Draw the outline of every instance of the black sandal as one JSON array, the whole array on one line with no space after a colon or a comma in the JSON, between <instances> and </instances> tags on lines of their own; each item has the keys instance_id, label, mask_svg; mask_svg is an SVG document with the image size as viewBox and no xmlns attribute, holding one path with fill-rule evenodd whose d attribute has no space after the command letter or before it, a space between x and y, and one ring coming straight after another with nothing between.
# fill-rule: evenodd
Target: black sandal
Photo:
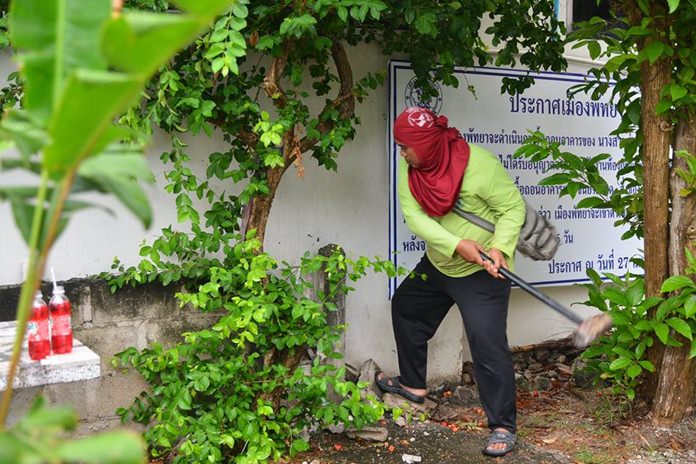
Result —
<instances>
[{"instance_id":1,"label":"black sandal","mask_svg":"<svg viewBox=\"0 0 696 464\"><path fill-rule=\"evenodd\" d=\"M483 448L482 453L485 455L495 457L501 457L513 450L517 440L517 435L507 431L493 431L489 437L486 447ZM487 449L492 445L501 443L505 444L505 448L498 450L493 450Z\"/></svg>"},{"instance_id":2,"label":"black sandal","mask_svg":"<svg viewBox=\"0 0 696 464\"><path fill-rule=\"evenodd\" d=\"M379 372L375 374L375 381L377 385L382 391L397 394L410 401L420 404L424 403L424 396L417 395L404 389L400 383L398 375L390 378L379 378Z\"/></svg>"}]
</instances>

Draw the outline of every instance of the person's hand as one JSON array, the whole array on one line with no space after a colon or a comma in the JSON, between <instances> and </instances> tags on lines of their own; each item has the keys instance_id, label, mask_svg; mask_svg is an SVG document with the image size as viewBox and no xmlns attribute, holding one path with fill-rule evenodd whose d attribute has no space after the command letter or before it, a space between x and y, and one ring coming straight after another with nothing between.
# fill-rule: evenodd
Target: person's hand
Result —
<instances>
[{"instance_id":1,"label":"person's hand","mask_svg":"<svg viewBox=\"0 0 696 464\"><path fill-rule=\"evenodd\" d=\"M492 248L486 253L493 261L484 260L483 266L489 274L496 278L504 279L504 277L498 272L501 267L506 268L507 270L508 266L503 253L499 250L495 248Z\"/></svg>"},{"instance_id":2,"label":"person's hand","mask_svg":"<svg viewBox=\"0 0 696 464\"><path fill-rule=\"evenodd\" d=\"M483 260L480 254L484 249L479 243L471 240L461 239L457 245L456 249L456 253L464 259L465 261L483 266L484 264Z\"/></svg>"}]
</instances>

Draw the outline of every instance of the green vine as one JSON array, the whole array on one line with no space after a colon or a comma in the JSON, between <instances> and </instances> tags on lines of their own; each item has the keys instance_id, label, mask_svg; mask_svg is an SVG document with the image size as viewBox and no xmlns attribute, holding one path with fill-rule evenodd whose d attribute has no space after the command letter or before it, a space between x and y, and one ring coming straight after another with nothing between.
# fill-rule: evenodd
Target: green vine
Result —
<instances>
[{"instance_id":1,"label":"green vine","mask_svg":"<svg viewBox=\"0 0 696 464\"><path fill-rule=\"evenodd\" d=\"M362 386L345 380L345 370L325 361L342 357L334 348L344 327L327 325L327 313L336 310L334 299L350 290L348 283L359 279L370 269L395 274L391 262L364 259L350 260L339 249L327 257L305 255L298 266L278 265L269 255L259 252L260 243L252 237L245 241L238 240L226 256L226 263L210 266L207 281L192 292L181 292L177 296L182 303L204 311L221 314L217 322L207 329L183 334L183 341L168 349L156 344L142 351L131 348L117 355L116 365L137 369L152 388L138 397L131 407L119 410L120 417L148 425L145 435L154 457L170 455L174 462L226 462L249 463L265 462L308 449L308 443L299 436L302 431L339 423L351 427L359 428L380 418L385 410L372 395L363 396ZM321 269L328 278L327 290L314 289L311 281L305 278ZM318 301L304 296L310 289L316 292ZM308 352L313 354L306 363L296 363ZM338 402L327 399L330 391L338 395Z\"/></svg>"}]
</instances>

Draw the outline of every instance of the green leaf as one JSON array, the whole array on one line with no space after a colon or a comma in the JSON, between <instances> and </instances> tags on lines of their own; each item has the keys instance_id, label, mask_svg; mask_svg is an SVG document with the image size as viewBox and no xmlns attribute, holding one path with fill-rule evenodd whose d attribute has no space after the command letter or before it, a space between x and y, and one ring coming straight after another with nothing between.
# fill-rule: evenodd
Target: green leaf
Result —
<instances>
[{"instance_id":1,"label":"green leaf","mask_svg":"<svg viewBox=\"0 0 696 464\"><path fill-rule=\"evenodd\" d=\"M89 178L96 178L102 176L124 176L152 182L153 178L145 157L139 154L104 154L87 159L80 167L78 173L82 176Z\"/></svg>"},{"instance_id":2,"label":"green leaf","mask_svg":"<svg viewBox=\"0 0 696 464\"><path fill-rule=\"evenodd\" d=\"M156 70L173 52L182 47L202 28L202 24L191 16L185 15L162 14L137 11L131 11L109 22L105 28L102 45L105 55L113 67L120 71L129 72L141 75L144 79Z\"/></svg>"},{"instance_id":3,"label":"green leaf","mask_svg":"<svg viewBox=\"0 0 696 464\"><path fill-rule=\"evenodd\" d=\"M602 198L598 197L588 197L581 200L577 203L576 208L593 208L605 202Z\"/></svg>"},{"instance_id":4,"label":"green leaf","mask_svg":"<svg viewBox=\"0 0 696 464\"><path fill-rule=\"evenodd\" d=\"M688 90L682 86L678 84L672 84L670 87L670 93L672 100L673 101L678 100L682 98L688 94Z\"/></svg>"},{"instance_id":5,"label":"green leaf","mask_svg":"<svg viewBox=\"0 0 696 464\"><path fill-rule=\"evenodd\" d=\"M630 306L636 306L642 301L644 296L644 287L643 280L638 279L629 287L626 293L627 298Z\"/></svg>"},{"instance_id":6,"label":"green leaf","mask_svg":"<svg viewBox=\"0 0 696 464\"><path fill-rule=\"evenodd\" d=\"M340 20L345 23L347 22L348 14L348 10L343 6L338 6L337 8L337 12Z\"/></svg>"},{"instance_id":7,"label":"green leaf","mask_svg":"<svg viewBox=\"0 0 696 464\"><path fill-rule=\"evenodd\" d=\"M430 12L417 16L415 22L416 30L421 34L426 35L437 36L437 30L436 26L437 18L435 14Z\"/></svg>"},{"instance_id":8,"label":"green leaf","mask_svg":"<svg viewBox=\"0 0 696 464\"><path fill-rule=\"evenodd\" d=\"M680 3L680 0L666 0L668 1L669 9L669 13L671 14L675 12L678 7Z\"/></svg>"},{"instance_id":9,"label":"green leaf","mask_svg":"<svg viewBox=\"0 0 696 464\"><path fill-rule=\"evenodd\" d=\"M146 228L150 226L152 218L152 212L147 197L137 183L135 179L145 179L152 180L150 172L144 157L135 155L101 155L90 159L83 163L78 171L79 175L96 183L105 191L116 195L127 208L141 220Z\"/></svg>"},{"instance_id":10,"label":"green leaf","mask_svg":"<svg viewBox=\"0 0 696 464\"><path fill-rule=\"evenodd\" d=\"M539 185L558 185L567 184L570 180L570 175L566 173L557 173L543 179L539 183Z\"/></svg>"},{"instance_id":11,"label":"green leaf","mask_svg":"<svg viewBox=\"0 0 696 464\"><path fill-rule=\"evenodd\" d=\"M645 300L636 308L639 314L643 314L649 309L659 304L665 300L660 297L650 297Z\"/></svg>"},{"instance_id":12,"label":"green leaf","mask_svg":"<svg viewBox=\"0 0 696 464\"><path fill-rule=\"evenodd\" d=\"M659 305L655 314L655 320L662 321L668 313L674 309L674 298L669 299L665 300Z\"/></svg>"},{"instance_id":13,"label":"green leaf","mask_svg":"<svg viewBox=\"0 0 696 464\"><path fill-rule=\"evenodd\" d=\"M635 350L635 354L634 359L635 359L639 360L643 355L647 347L647 343L645 341L641 341L636 347Z\"/></svg>"},{"instance_id":14,"label":"green leaf","mask_svg":"<svg viewBox=\"0 0 696 464\"><path fill-rule=\"evenodd\" d=\"M120 70L135 73L145 80L161 66L174 52L187 44L200 32L206 29L212 19L231 5L236 16L242 18L246 16L247 9L243 1L219 0L196 1L186 0L177 3L192 14L181 15L152 13L141 11L129 11L107 23L103 36L102 47L111 65Z\"/></svg>"},{"instance_id":15,"label":"green leaf","mask_svg":"<svg viewBox=\"0 0 696 464\"><path fill-rule=\"evenodd\" d=\"M29 460L29 455L36 462L40 462L41 458L29 449L23 441L10 433L2 432L0 435L0 462L5 463L21 463Z\"/></svg>"},{"instance_id":16,"label":"green leaf","mask_svg":"<svg viewBox=\"0 0 696 464\"><path fill-rule=\"evenodd\" d=\"M566 186L564 190L568 193L571 198L575 198L575 197L580 189L584 187L584 185L580 183L576 182L569 182Z\"/></svg>"},{"instance_id":17,"label":"green leaf","mask_svg":"<svg viewBox=\"0 0 696 464\"><path fill-rule=\"evenodd\" d=\"M622 347L618 346L614 347L611 351L619 355L630 359L634 359L635 357L633 353Z\"/></svg>"},{"instance_id":18,"label":"green leaf","mask_svg":"<svg viewBox=\"0 0 696 464\"><path fill-rule=\"evenodd\" d=\"M629 301L627 298L625 293L621 290L617 288L610 287L606 289L604 293L605 297L611 302L621 306L629 306Z\"/></svg>"},{"instance_id":19,"label":"green leaf","mask_svg":"<svg viewBox=\"0 0 696 464\"><path fill-rule=\"evenodd\" d=\"M661 41L654 40L647 45L644 50L649 60L650 64L654 64L655 61L660 58L663 53L665 47L664 43L660 42Z\"/></svg>"},{"instance_id":20,"label":"green leaf","mask_svg":"<svg viewBox=\"0 0 696 464\"><path fill-rule=\"evenodd\" d=\"M639 361L639 365L641 366L646 370L650 372L654 372L655 371L655 367L654 366L650 361L646 360L641 360L643 361Z\"/></svg>"},{"instance_id":21,"label":"green leaf","mask_svg":"<svg viewBox=\"0 0 696 464\"><path fill-rule=\"evenodd\" d=\"M600 285L602 281L601 276L594 269L588 268L586 271L587 276L596 284L594 285Z\"/></svg>"},{"instance_id":22,"label":"green leaf","mask_svg":"<svg viewBox=\"0 0 696 464\"><path fill-rule=\"evenodd\" d=\"M309 445L305 440L298 438L293 441L291 445L291 455L294 455L295 453L302 452L309 450Z\"/></svg>"},{"instance_id":23,"label":"green leaf","mask_svg":"<svg viewBox=\"0 0 696 464\"><path fill-rule=\"evenodd\" d=\"M685 311L685 316L688 318L692 318L696 312L696 295L691 294L688 298L684 305Z\"/></svg>"},{"instance_id":24,"label":"green leaf","mask_svg":"<svg viewBox=\"0 0 696 464\"><path fill-rule=\"evenodd\" d=\"M694 283L689 277L683 276L672 276L665 281L662 286L660 292L665 293L671 292L689 286L694 288Z\"/></svg>"},{"instance_id":25,"label":"green leaf","mask_svg":"<svg viewBox=\"0 0 696 464\"><path fill-rule=\"evenodd\" d=\"M672 318L664 321L677 332L686 338L691 340L693 337L690 325L684 320L675 318Z\"/></svg>"},{"instance_id":26,"label":"green leaf","mask_svg":"<svg viewBox=\"0 0 696 464\"><path fill-rule=\"evenodd\" d=\"M25 162L29 160L30 155L37 153L48 143L48 135L40 122L35 120L29 112L21 110L11 109L2 119L0 123L0 138L3 140L13 140L20 152Z\"/></svg>"},{"instance_id":27,"label":"green leaf","mask_svg":"<svg viewBox=\"0 0 696 464\"><path fill-rule=\"evenodd\" d=\"M626 374L631 378L635 378L636 377L642 372L642 368L637 364L633 364L626 370Z\"/></svg>"},{"instance_id":28,"label":"green leaf","mask_svg":"<svg viewBox=\"0 0 696 464\"><path fill-rule=\"evenodd\" d=\"M118 73L81 71L72 76L66 87L49 129L52 141L46 148L44 156L44 166L52 173L67 171L84 158L99 152L122 133L113 128L112 123L115 116L127 108L139 94L141 82L133 77Z\"/></svg>"},{"instance_id":29,"label":"green leaf","mask_svg":"<svg viewBox=\"0 0 696 464\"><path fill-rule=\"evenodd\" d=\"M73 430L77 424L77 416L71 408L65 407L56 407L46 408L38 402L35 402L31 412L20 420L16 426L28 431L40 429L45 430Z\"/></svg>"},{"instance_id":30,"label":"green leaf","mask_svg":"<svg viewBox=\"0 0 696 464\"><path fill-rule=\"evenodd\" d=\"M663 323L659 323L655 325L655 332L658 337L663 344L666 344L669 336L669 327L667 324Z\"/></svg>"},{"instance_id":31,"label":"green leaf","mask_svg":"<svg viewBox=\"0 0 696 464\"><path fill-rule=\"evenodd\" d=\"M634 327L638 330L643 331L652 331L654 327L654 323L651 321L645 320L641 320L636 323Z\"/></svg>"},{"instance_id":32,"label":"green leaf","mask_svg":"<svg viewBox=\"0 0 696 464\"><path fill-rule=\"evenodd\" d=\"M91 0L87 2L80 0L25 0L12 2L9 20L9 27L13 48L20 51L19 58L23 68L22 72L26 80L24 107L43 121L47 121L60 98L65 79L75 70L79 68L98 70L105 70L106 64L94 44L99 43L102 23L109 18L111 10L111 0Z\"/></svg>"},{"instance_id":33,"label":"green leaf","mask_svg":"<svg viewBox=\"0 0 696 464\"><path fill-rule=\"evenodd\" d=\"M613 325L618 327L628 325L631 323L631 319L625 312L621 311L612 311L611 314Z\"/></svg>"},{"instance_id":34,"label":"green leaf","mask_svg":"<svg viewBox=\"0 0 696 464\"><path fill-rule=\"evenodd\" d=\"M658 102L658 103L655 107L655 111L657 114L661 114L670 110L672 106L672 101L668 100L662 100Z\"/></svg>"},{"instance_id":35,"label":"green leaf","mask_svg":"<svg viewBox=\"0 0 696 464\"><path fill-rule=\"evenodd\" d=\"M56 240L62 233L67 225L71 213L92 207L96 207L112 215L114 214L111 210L103 206L89 203L77 200L73 200L69 198L64 200L61 197L61 190L57 188L51 194L52 198L48 207L44 214L44 220L41 231L40 243L45 243L48 237L49 229L51 223L50 219L56 215L59 207L59 202L62 202L61 216L57 221L58 227L52 240Z\"/></svg>"},{"instance_id":36,"label":"green leaf","mask_svg":"<svg viewBox=\"0 0 696 464\"><path fill-rule=\"evenodd\" d=\"M243 1L237 0L232 3L232 13L237 17L242 18L246 18L248 15L248 9L245 4L248 1ZM186 1L192 1L188 0Z\"/></svg>"},{"instance_id":37,"label":"green leaf","mask_svg":"<svg viewBox=\"0 0 696 464\"><path fill-rule=\"evenodd\" d=\"M600 56L601 52L601 48L600 44L596 41L592 41L588 43L588 50L590 54L590 56L593 60Z\"/></svg>"},{"instance_id":38,"label":"green leaf","mask_svg":"<svg viewBox=\"0 0 696 464\"><path fill-rule=\"evenodd\" d=\"M609 367L612 370L621 370L632 364L634 362L630 359L622 356L612 362Z\"/></svg>"},{"instance_id":39,"label":"green leaf","mask_svg":"<svg viewBox=\"0 0 696 464\"><path fill-rule=\"evenodd\" d=\"M202 16L214 17L223 12L227 8L232 5L234 9L235 16L244 17L247 15L242 16L238 13L242 8L246 9L246 7L242 4L247 2L228 0L174 0L173 2L183 10L187 12Z\"/></svg>"},{"instance_id":40,"label":"green leaf","mask_svg":"<svg viewBox=\"0 0 696 464\"><path fill-rule=\"evenodd\" d=\"M34 208L29 202L27 196L16 194L18 193L7 191L6 195L10 202L14 219L16 224L25 243L29 244L31 235L32 224L33 220Z\"/></svg>"},{"instance_id":41,"label":"green leaf","mask_svg":"<svg viewBox=\"0 0 696 464\"><path fill-rule=\"evenodd\" d=\"M66 442L58 446L55 452L56 456L63 460L70 462L79 462L87 464L141 464L146 461L145 445L139 435L133 432L119 431L103 433L78 440Z\"/></svg>"},{"instance_id":42,"label":"green leaf","mask_svg":"<svg viewBox=\"0 0 696 464\"><path fill-rule=\"evenodd\" d=\"M225 59L221 57L217 58L216 58L212 61L212 65L211 68L214 73L216 73L220 71L223 67L225 63Z\"/></svg>"}]
</instances>

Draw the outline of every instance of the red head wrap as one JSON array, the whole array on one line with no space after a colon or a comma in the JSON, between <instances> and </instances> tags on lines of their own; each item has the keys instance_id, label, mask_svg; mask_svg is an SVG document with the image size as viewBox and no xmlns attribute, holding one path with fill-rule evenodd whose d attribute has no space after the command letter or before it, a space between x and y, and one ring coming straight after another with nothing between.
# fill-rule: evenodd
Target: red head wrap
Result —
<instances>
[{"instance_id":1,"label":"red head wrap","mask_svg":"<svg viewBox=\"0 0 696 464\"><path fill-rule=\"evenodd\" d=\"M420 163L418 168L409 167L408 172L409 187L414 196L425 212L431 216L443 216L451 210L458 198L464 173L469 159L469 146L457 129L448 127L448 119L444 116L437 116L431 111L425 108L411 107L403 111L396 119L393 132L397 142L414 150Z\"/></svg>"}]
</instances>

